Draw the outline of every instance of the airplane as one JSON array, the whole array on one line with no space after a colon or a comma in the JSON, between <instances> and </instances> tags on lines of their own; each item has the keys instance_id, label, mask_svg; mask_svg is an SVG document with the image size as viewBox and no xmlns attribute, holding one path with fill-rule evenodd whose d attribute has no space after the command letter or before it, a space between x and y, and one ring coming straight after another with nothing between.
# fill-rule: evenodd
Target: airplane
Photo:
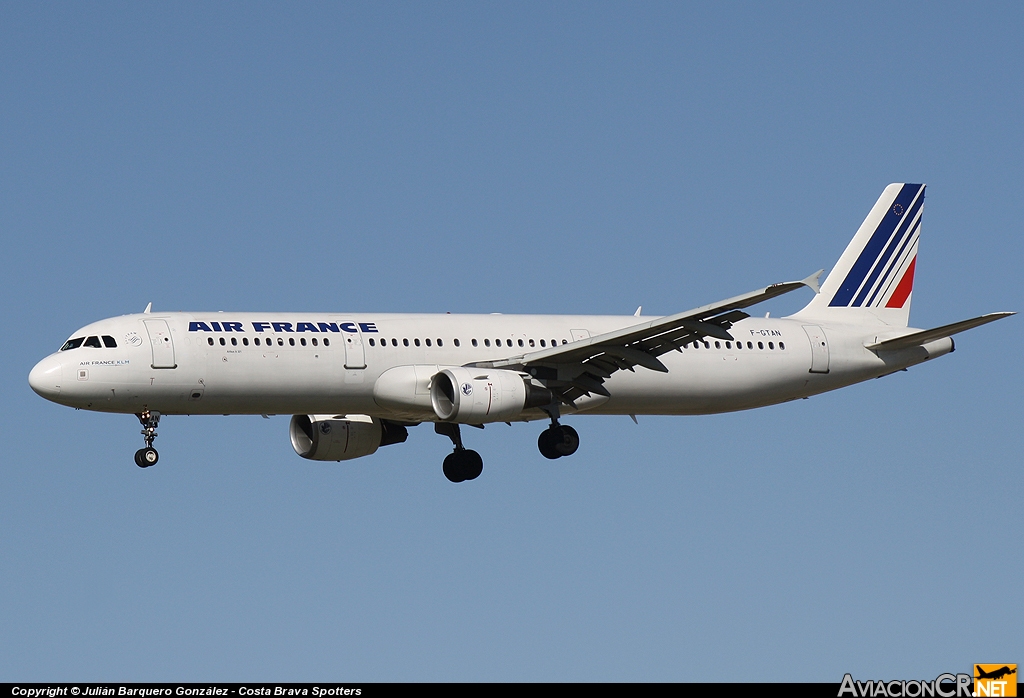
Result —
<instances>
[{"instance_id":1,"label":"airplane","mask_svg":"<svg viewBox=\"0 0 1024 698\"><path fill-rule=\"evenodd\" d=\"M1016 673L1016 668L1011 669L1009 666L1004 666L991 672L986 672L981 669L979 665L975 665L977 679L989 679L998 680L1008 675Z\"/></svg>"},{"instance_id":2,"label":"airplane","mask_svg":"<svg viewBox=\"0 0 1024 698\"><path fill-rule=\"evenodd\" d=\"M976 675L975 679L989 679L998 680L1008 676L1012 673L1017 673L1017 669L1016 664L1013 669L1008 666L1003 666L992 671L985 671L979 664L975 664L974 668L978 675Z\"/></svg>"},{"instance_id":3,"label":"airplane","mask_svg":"<svg viewBox=\"0 0 1024 698\"><path fill-rule=\"evenodd\" d=\"M339 461L369 456L382 447L406 441L409 427L427 422L452 441L453 451L444 459L442 471L452 483L473 480L483 472L482 456L465 446L459 426L549 420L538 439L539 450L548 460L573 455L581 442L575 429L559 421L568 415L699 415L750 409L804 398L899 371L954 351L952 335L1015 314L1001 311L923 331L908 326L925 191L924 184L898 183L887 185L829 275L819 284L822 270L800 281L778 283L728 299L664 317L598 316L320 313L152 312L152 302L144 312L101 320L75 331L58 351L41 360L29 373L30 388L47 400L78 409L137 415L146 444L134 457L141 469L157 464L159 456L153 446L161 416L213 414L292 415L288 434L297 455L314 461ZM807 286L816 292L805 308L785 318L751 317L745 308Z\"/></svg>"}]
</instances>

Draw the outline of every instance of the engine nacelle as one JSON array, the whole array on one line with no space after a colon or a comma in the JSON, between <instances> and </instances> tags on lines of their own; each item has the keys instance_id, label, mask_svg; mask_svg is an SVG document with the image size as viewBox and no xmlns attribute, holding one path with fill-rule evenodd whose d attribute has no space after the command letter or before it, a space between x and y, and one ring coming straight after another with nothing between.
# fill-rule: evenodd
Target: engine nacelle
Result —
<instances>
[{"instance_id":1,"label":"engine nacelle","mask_svg":"<svg viewBox=\"0 0 1024 698\"><path fill-rule=\"evenodd\" d=\"M306 459L322 461L342 461L371 455L381 446L405 441L409 432L403 426L364 415L294 415L290 421L289 434L293 448L298 455Z\"/></svg>"},{"instance_id":2,"label":"engine nacelle","mask_svg":"<svg viewBox=\"0 0 1024 698\"><path fill-rule=\"evenodd\" d=\"M430 392L431 404L436 415L440 420L469 424L478 424L514 420L526 409L548 406L554 398L548 389L532 384L528 376L507 370L459 367L442 370L431 378Z\"/></svg>"}]
</instances>

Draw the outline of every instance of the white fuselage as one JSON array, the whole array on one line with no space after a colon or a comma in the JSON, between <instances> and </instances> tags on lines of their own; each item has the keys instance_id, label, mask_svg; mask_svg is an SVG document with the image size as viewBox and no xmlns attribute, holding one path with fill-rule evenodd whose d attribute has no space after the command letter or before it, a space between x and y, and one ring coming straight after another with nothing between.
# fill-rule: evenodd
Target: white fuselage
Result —
<instances>
[{"instance_id":1,"label":"white fuselage","mask_svg":"<svg viewBox=\"0 0 1024 698\"><path fill-rule=\"evenodd\" d=\"M57 352L40 362L31 375L34 389L54 402L89 410L135 414L150 410L165 414L359 414L406 421L438 421L430 407L429 380L438 370L478 362L497 361L634 325L639 320L632 316L452 315L261 313L165 313L129 315L105 320L84 327L71 337L113 337L117 347L79 347ZM576 400L576 410L599 414L705 414L747 409L805 397L896 371L952 350L949 338L880 356L864 347L887 336L906 333L909 329L833 324L792 316L788 318L748 318L735 323L730 330L735 342L711 339L660 356L668 374L642 368L614 373L604 384L612 397L593 395ZM401 408L388 393L389 384L410 392ZM546 416L539 409L525 410L518 419L538 419Z\"/></svg>"}]
</instances>

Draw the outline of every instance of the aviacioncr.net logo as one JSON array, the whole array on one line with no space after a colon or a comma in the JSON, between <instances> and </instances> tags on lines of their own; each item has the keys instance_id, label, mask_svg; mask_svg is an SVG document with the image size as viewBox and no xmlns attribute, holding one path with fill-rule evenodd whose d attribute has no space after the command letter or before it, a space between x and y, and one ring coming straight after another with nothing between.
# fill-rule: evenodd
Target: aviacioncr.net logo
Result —
<instances>
[{"instance_id":1,"label":"aviacioncr.net logo","mask_svg":"<svg viewBox=\"0 0 1024 698\"><path fill-rule=\"evenodd\" d=\"M957 674L947 673L942 674L932 681L916 680L899 680L883 681L877 680L857 681L848 672L843 678L838 697L850 696L854 698L874 698L878 697L897 698L972 698L971 682L972 678L970 674L961 673Z\"/></svg>"}]
</instances>

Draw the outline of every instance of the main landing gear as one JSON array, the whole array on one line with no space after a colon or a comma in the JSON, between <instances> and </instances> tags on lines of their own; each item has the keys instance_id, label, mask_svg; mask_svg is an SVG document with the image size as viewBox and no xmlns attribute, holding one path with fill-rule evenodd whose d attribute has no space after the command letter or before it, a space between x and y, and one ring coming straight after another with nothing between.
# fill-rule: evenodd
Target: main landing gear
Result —
<instances>
[{"instance_id":1,"label":"main landing gear","mask_svg":"<svg viewBox=\"0 0 1024 698\"><path fill-rule=\"evenodd\" d=\"M551 426L541 433L538 439L538 448L543 456L551 460L566 456L570 456L576 452L580 444L580 438L575 429L567 425L561 425L556 418L552 417Z\"/></svg>"},{"instance_id":2,"label":"main landing gear","mask_svg":"<svg viewBox=\"0 0 1024 698\"><path fill-rule=\"evenodd\" d=\"M462 442L459 424L438 421L435 425L435 432L450 437L455 450L444 459L443 466L443 474L452 482L461 482L476 479L483 471L483 462L481 457L476 451L465 449Z\"/></svg>"},{"instance_id":3,"label":"main landing gear","mask_svg":"<svg viewBox=\"0 0 1024 698\"><path fill-rule=\"evenodd\" d=\"M161 416L159 412L151 411L148 410L136 415L143 427L141 433L145 439L146 447L137 451L135 455L135 463L141 468L147 468L157 463L159 456L155 448L153 448L153 442L157 436L156 430Z\"/></svg>"}]
</instances>

